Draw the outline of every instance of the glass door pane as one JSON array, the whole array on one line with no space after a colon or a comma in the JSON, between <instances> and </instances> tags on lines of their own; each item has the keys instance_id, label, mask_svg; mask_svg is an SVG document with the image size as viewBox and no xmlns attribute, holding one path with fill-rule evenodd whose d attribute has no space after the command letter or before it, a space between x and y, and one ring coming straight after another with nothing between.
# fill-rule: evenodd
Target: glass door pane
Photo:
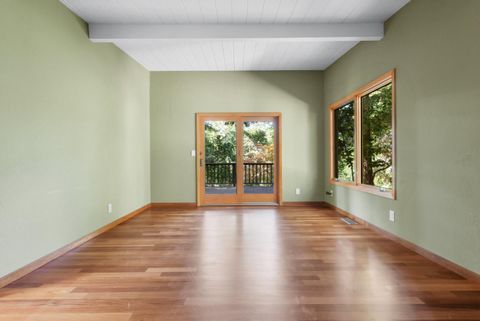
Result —
<instances>
[{"instance_id":1,"label":"glass door pane","mask_svg":"<svg viewBox=\"0 0 480 321\"><path fill-rule=\"evenodd\" d=\"M205 194L237 194L236 173L236 151L237 153L236 125L234 121L204 121L205 147Z\"/></svg>"},{"instance_id":2,"label":"glass door pane","mask_svg":"<svg viewBox=\"0 0 480 321\"><path fill-rule=\"evenodd\" d=\"M273 120L262 121L243 121L243 188L245 194L274 194L274 180L275 166L274 162L275 156L275 124Z\"/></svg>"}]
</instances>

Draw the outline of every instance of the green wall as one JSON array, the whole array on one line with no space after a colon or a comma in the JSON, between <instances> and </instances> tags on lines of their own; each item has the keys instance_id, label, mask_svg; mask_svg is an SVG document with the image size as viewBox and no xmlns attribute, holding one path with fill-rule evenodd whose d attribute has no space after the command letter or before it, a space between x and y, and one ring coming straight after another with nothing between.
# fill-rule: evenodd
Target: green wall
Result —
<instances>
[{"instance_id":1,"label":"green wall","mask_svg":"<svg viewBox=\"0 0 480 321\"><path fill-rule=\"evenodd\" d=\"M283 188L285 201L313 201L322 199L323 189L323 149L322 140L317 139L323 135L321 106L323 102L322 87L322 72L156 72L151 74L151 144L152 202L196 202L195 176L195 159L190 154L195 148L195 112L282 112L283 118ZM301 195L295 195L295 187L301 188Z\"/></svg>"},{"instance_id":2,"label":"green wall","mask_svg":"<svg viewBox=\"0 0 480 321\"><path fill-rule=\"evenodd\" d=\"M150 202L149 115L149 73L114 46L94 44L89 41L85 24L56 0L1 0L0 5L0 269L0 277L37 259ZM113 214L107 214L107 203L113 203Z\"/></svg>"},{"instance_id":3,"label":"green wall","mask_svg":"<svg viewBox=\"0 0 480 321\"><path fill-rule=\"evenodd\" d=\"M328 182L328 159L325 164L326 188L334 190L334 197L326 197L327 201L376 225L472 270L480 273L480 215L478 202L480 182L480 43L479 39L480 29L480 1L424 0L414 0L387 22L385 39L379 42L361 43L325 71L324 87L325 97L324 119L325 123L324 142L328 142L328 105L392 68L397 68L397 156L398 200L394 201L341 187L330 186ZM397 218L394 224L388 220L388 209L395 209Z\"/></svg>"},{"instance_id":4,"label":"green wall","mask_svg":"<svg viewBox=\"0 0 480 321\"><path fill-rule=\"evenodd\" d=\"M324 186L335 191L333 196L325 199L335 205L349 211L378 226L477 272L480 272L480 215L476 200L480 183L480 121L480 44L478 40L480 1L414 0L386 23L386 38L379 42L360 43L325 72L183 72L149 73L112 45L94 44L88 40L86 24L55 0L1 0L0 5L0 169L0 276L15 270L150 202L195 202L195 159L189 154L195 147L195 112L279 111L283 113L283 168L285 201L316 201L324 199ZM328 184L328 105L392 68L397 68L397 155L398 200L394 201ZM388 221L388 209L396 210L396 223ZM115 213L107 214L106 203L113 203ZM302 189L302 195L295 195L296 186Z\"/></svg>"}]
</instances>

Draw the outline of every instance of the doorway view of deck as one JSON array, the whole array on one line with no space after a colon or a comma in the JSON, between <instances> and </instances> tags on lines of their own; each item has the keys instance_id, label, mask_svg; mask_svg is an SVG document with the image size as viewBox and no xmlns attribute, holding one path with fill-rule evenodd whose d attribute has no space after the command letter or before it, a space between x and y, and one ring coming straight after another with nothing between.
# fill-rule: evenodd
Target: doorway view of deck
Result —
<instances>
[{"instance_id":1,"label":"doorway view of deck","mask_svg":"<svg viewBox=\"0 0 480 321\"><path fill-rule=\"evenodd\" d=\"M197 163L198 179L197 184L199 205L218 204L234 204L264 202L279 202L278 193L281 178L279 174L280 149L279 144L279 114L252 113L246 114L236 113L232 114L197 114L197 142L198 158Z\"/></svg>"}]
</instances>

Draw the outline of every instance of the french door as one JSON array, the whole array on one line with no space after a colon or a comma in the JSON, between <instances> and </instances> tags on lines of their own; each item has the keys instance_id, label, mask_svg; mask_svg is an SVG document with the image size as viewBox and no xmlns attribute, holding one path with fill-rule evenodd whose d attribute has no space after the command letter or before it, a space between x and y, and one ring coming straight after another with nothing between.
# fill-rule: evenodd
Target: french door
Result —
<instances>
[{"instance_id":1,"label":"french door","mask_svg":"<svg viewBox=\"0 0 480 321\"><path fill-rule=\"evenodd\" d=\"M247 204L264 203L281 203L281 113L198 113L196 116L197 128L196 132L197 144L197 205L205 205Z\"/></svg>"}]
</instances>

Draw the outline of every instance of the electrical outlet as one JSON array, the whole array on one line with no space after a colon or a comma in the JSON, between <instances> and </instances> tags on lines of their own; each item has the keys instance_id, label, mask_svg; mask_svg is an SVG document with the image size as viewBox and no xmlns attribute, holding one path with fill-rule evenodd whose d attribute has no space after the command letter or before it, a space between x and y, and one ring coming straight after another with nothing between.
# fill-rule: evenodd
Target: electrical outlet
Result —
<instances>
[{"instance_id":1,"label":"electrical outlet","mask_svg":"<svg viewBox=\"0 0 480 321\"><path fill-rule=\"evenodd\" d=\"M300 195L301 193L301 192L300 188L296 188L295 191L296 195Z\"/></svg>"},{"instance_id":2,"label":"electrical outlet","mask_svg":"<svg viewBox=\"0 0 480 321\"><path fill-rule=\"evenodd\" d=\"M191 156L194 157L196 156L196 151L194 150L191 151Z\"/></svg>"},{"instance_id":3,"label":"electrical outlet","mask_svg":"<svg viewBox=\"0 0 480 321\"><path fill-rule=\"evenodd\" d=\"M389 213L389 220L392 222L396 221L395 220L395 212L392 210L390 210Z\"/></svg>"},{"instance_id":4,"label":"electrical outlet","mask_svg":"<svg viewBox=\"0 0 480 321\"><path fill-rule=\"evenodd\" d=\"M110 202L107 206L108 214L111 214L113 211L113 206Z\"/></svg>"}]
</instances>

